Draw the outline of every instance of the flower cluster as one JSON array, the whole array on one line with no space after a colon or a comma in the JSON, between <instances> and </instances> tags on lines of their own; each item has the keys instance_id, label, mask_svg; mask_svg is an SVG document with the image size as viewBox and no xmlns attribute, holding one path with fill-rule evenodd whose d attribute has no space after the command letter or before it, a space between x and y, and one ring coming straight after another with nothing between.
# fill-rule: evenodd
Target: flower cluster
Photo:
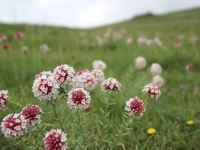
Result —
<instances>
[{"instance_id":1,"label":"flower cluster","mask_svg":"<svg viewBox=\"0 0 200 150\"><path fill-rule=\"evenodd\" d=\"M145 111L145 105L143 101L137 97L133 98L130 98L129 101L126 102L125 110L128 111L130 115L138 117L142 117Z\"/></svg>"},{"instance_id":2,"label":"flower cluster","mask_svg":"<svg viewBox=\"0 0 200 150\"><path fill-rule=\"evenodd\" d=\"M26 120L24 119L23 115L16 113L14 114L8 114L3 120L1 124L2 132L6 137L17 137L23 135L27 130L26 124L27 124Z\"/></svg>"},{"instance_id":3,"label":"flower cluster","mask_svg":"<svg viewBox=\"0 0 200 150\"><path fill-rule=\"evenodd\" d=\"M50 100L55 99L58 95L59 91L58 93L59 86L58 85L51 74L48 72L43 72L38 75L37 76L34 81L32 89L33 92L35 97L36 97L40 100Z\"/></svg>"},{"instance_id":4,"label":"flower cluster","mask_svg":"<svg viewBox=\"0 0 200 150\"><path fill-rule=\"evenodd\" d=\"M157 100L158 98L159 96L160 98L161 92L159 88L157 88L159 87L152 84L146 84L148 85L144 86L143 91L145 93L151 97L153 100L153 98Z\"/></svg>"},{"instance_id":5,"label":"flower cluster","mask_svg":"<svg viewBox=\"0 0 200 150\"><path fill-rule=\"evenodd\" d=\"M88 92L82 88L75 88L77 89L72 89L68 94L68 96L67 103L69 107L75 109L84 110L88 108L90 106L91 98Z\"/></svg>"},{"instance_id":6,"label":"flower cluster","mask_svg":"<svg viewBox=\"0 0 200 150\"><path fill-rule=\"evenodd\" d=\"M38 123L40 123L41 119L42 110L39 106L30 104L26 106L25 106L20 113L24 118L26 120L28 124L32 126Z\"/></svg>"},{"instance_id":7,"label":"flower cluster","mask_svg":"<svg viewBox=\"0 0 200 150\"><path fill-rule=\"evenodd\" d=\"M113 78L109 78L105 80L101 83L101 88L103 92L109 92L116 91L120 91L121 87L121 84L119 83L120 82Z\"/></svg>"},{"instance_id":8,"label":"flower cluster","mask_svg":"<svg viewBox=\"0 0 200 150\"><path fill-rule=\"evenodd\" d=\"M52 130L46 133L44 139L43 139L45 147L45 150L64 150L68 149L67 136L67 134L66 134L62 131L58 129L57 130L53 129Z\"/></svg>"},{"instance_id":9,"label":"flower cluster","mask_svg":"<svg viewBox=\"0 0 200 150\"><path fill-rule=\"evenodd\" d=\"M7 90L0 90L0 110L5 110L6 106L6 101L9 99L8 92Z\"/></svg>"}]
</instances>

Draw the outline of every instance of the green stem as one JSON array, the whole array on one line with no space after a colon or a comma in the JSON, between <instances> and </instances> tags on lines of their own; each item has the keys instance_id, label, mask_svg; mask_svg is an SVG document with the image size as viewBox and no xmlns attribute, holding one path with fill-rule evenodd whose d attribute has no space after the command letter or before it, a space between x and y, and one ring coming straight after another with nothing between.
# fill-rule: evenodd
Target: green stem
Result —
<instances>
[{"instance_id":1,"label":"green stem","mask_svg":"<svg viewBox=\"0 0 200 150\"><path fill-rule=\"evenodd\" d=\"M62 123L61 120L60 120L56 110L52 102L51 103L52 109L56 118L58 121L62 130L63 132L64 130L64 128Z\"/></svg>"},{"instance_id":2,"label":"green stem","mask_svg":"<svg viewBox=\"0 0 200 150\"><path fill-rule=\"evenodd\" d=\"M78 119L78 123L81 130L82 131L84 131L81 124L81 120L79 110L77 113ZM83 149L85 149L86 142L84 137L84 133L83 136L83 140L84 144L83 145Z\"/></svg>"}]
</instances>

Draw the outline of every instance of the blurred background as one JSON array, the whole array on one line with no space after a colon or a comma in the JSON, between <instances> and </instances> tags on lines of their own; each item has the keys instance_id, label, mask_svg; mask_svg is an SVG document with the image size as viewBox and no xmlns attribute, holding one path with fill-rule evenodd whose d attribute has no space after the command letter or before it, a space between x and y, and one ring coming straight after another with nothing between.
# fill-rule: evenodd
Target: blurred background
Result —
<instances>
[{"instance_id":1,"label":"blurred background","mask_svg":"<svg viewBox=\"0 0 200 150\"><path fill-rule=\"evenodd\" d=\"M146 13L161 14L175 11L185 9L187 9L200 6L200 1L198 0L143 0L137 1L139 0L0 0L0 22L13 23L23 23L52 25L69 27L74 28L87 28L100 26L114 23L119 22L130 19L136 15L140 15Z\"/></svg>"}]
</instances>

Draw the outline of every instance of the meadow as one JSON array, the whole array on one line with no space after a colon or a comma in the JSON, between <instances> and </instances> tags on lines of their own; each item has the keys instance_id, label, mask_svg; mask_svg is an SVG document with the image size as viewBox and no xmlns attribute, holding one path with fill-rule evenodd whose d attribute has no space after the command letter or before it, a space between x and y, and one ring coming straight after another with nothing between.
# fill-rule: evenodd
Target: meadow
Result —
<instances>
[{"instance_id":1,"label":"meadow","mask_svg":"<svg viewBox=\"0 0 200 150\"><path fill-rule=\"evenodd\" d=\"M21 137L17 138L6 138L0 131L0 149L3 150L37 150L44 149L42 140L46 132L53 128L61 128L60 121L62 122L64 130L67 135L69 149L94 149L102 150L106 149L143 150L196 150L200 149L200 112L199 108L200 104L200 81L199 77L200 69L200 9L193 9L159 16L155 16L148 14L121 23L103 27L83 30L79 29L71 29L59 27L40 26L34 25L20 25L0 24L0 35L7 34L8 40L4 43L9 43L11 47L8 49L3 49L4 42L0 42L0 90L8 90L10 99L7 102L7 109L0 112L0 121L8 114L19 111L25 106L30 103L39 105L43 111L41 122L38 126L29 129L27 133ZM92 62L99 59L102 60L107 64L107 68L104 72L105 78L112 77L116 78L122 85L121 91L110 94L101 92L99 87L90 92L92 103L92 109L87 112L79 112L68 109L65 96L61 97L52 104L58 113L56 118L50 104L35 98L32 92L32 87L35 75L42 71L53 71L54 68L62 64L67 64L74 67L75 70L86 69L92 70ZM152 76L150 72L150 67L152 63L160 63L163 69L162 77L164 78L165 82L161 90L162 94L157 101L152 100L141 92L144 85L149 84L152 80ZM130 98L136 96L141 98L148 104L145 111L144 116L138 119L127 115L124 109L126 103ZM163 46L138 44L137 40L141 35L151 39L158 37L162 42ZM142 56L146 58L147 62L147 67L141 70L134 67L134 59L138 56ZM17 31L21 31L24 35L23 39L17 40L13 39L13 34ZM49 52L40 51L40 46L45 43L49 48ZM156 128L156 134L147 134L148 128ZM194 65L191 71L186 70L185 66L190 63ZM181 41L181 46L175 46L177 40ZM194 124L187 124L187 120L193 120ZM26 52L21 49L25 46L29 47ZM129 123L124 128L124 121ZM129 43L128 39L133 39Z\"/></svg>"}]
</instances>

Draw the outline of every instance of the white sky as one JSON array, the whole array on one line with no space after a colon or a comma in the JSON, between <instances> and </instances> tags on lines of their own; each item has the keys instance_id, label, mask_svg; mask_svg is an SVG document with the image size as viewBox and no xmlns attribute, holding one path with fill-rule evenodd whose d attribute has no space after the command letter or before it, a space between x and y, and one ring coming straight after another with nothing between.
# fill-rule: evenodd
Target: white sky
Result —
<instances>
[{"instance_id":1,"label":"white sky","mask_svg":"<svg viewBox=\"0 0 200 150\"><path fill-rule=\"evenodd\" d=\"M145 12L152 12L158 14L177 10L194 7L200 7L200 0L0 0L0 22L8 22L29 23L46 24L63 26L72 27L82 27L80 28L92 27L112 23L121 21L127 19L131 18L137 14L141 14Z\"/></svg>"}]
</instances>

